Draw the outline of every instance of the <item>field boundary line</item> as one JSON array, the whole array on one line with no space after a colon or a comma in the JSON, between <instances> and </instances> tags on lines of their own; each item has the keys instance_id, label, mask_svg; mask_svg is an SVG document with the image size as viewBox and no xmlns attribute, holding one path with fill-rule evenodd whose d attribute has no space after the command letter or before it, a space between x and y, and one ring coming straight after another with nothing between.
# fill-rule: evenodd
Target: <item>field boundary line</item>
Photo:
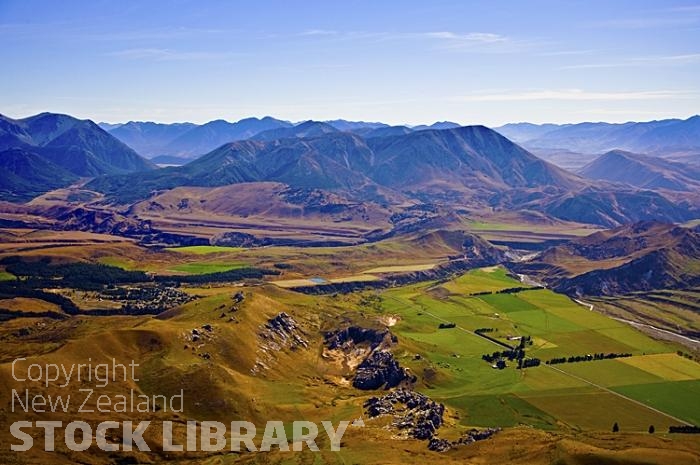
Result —
<instances>
[{"instance_id":1,"label":"field boundary line","mask_svg":"<svg viewBox=\"0 0 700 465\"><path fill-rule=\"evenodd\" d=\"M422 307L420 307L416 304L407 303L395 297L389 297L389 298L403 305L406 305L408 308L419 307L421 312L428 315L434 319L444 323L453 323L451 321L438 316L426 310ZM484 340L502 349L503 346L487 338L482 337L481 335L458 325L456 325L455 328L480 339L480 340Z\"/></svg>"},{"instance_id":2,"label":"field boundary line","mask_svg":"<svg viewBox=\"0 0 700 465\"><path fill-rule=\"evenodd\" d=\"M589 385L646 408L682 424L692 426L692 424L653 407L605 387L588 380L550 365L543 365L543 366L585 383ZM423 309L416 304L408 303L392 296L385 296L409 308L419 307L420 311L441 322L448 323L452 322ZM485 340L496 346L502 347L493 341L483 337L467 329L457 325L455 328L483 340Z\"/></svg>"},{"instance_id":3,"label":"field boundary line","mask_svg":"<svg viewBox=\"0 0 700 465\"><path fill-rule=\"evenodd\" d=\"M686 421L671 415L642 402L629 397L615 391L573 374L560 369L551 365L546 365L544 366L570 377L578 380L604 391L646 408L683 424L685 425L692 426L692 424Z\"/></svg>"}]
</instances>

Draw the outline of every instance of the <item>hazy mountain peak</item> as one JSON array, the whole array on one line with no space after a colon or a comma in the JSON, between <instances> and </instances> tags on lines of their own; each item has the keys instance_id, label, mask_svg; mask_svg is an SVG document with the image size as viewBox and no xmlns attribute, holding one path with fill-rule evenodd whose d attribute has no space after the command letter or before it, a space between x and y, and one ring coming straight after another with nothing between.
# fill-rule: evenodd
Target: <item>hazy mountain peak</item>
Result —
<instances>
[{"instance_id":1,"label":"hazy mountain peak","mask_svg":"<svg viewBox=\"0 0 700 465\"><path fill-rule=\"evenodd\" d=\"M338 130L328 123L319 121L309 120L296 125L295 128L299 129L320 128L324 128L330 132L334 132Z\"/></svg>"},{"instance_id":2,"label":"hazy mountain peak","mask_svg":"<svg viewBox=\"0 0 700 465\"><path fill-rule=\"evenodd\" d=\"M388 125L384 123L379 122L351 121L340 119L333 120L326 121L324 122L328 124L341 131L358 132L358 133L367 132L377 129L388 127Z\"/></svg>"},{"instance_id":3,"label":"hazy mountain peak","mask_svg":"<svg viewBox=\"0 0 700 465\"><path fill-rule=\"evenodd\" d=\"M269 141L278 139L315 137L320 135L341 132L331 125L324 122L308 120L294 126L284 127L261 132L251 137L257 140L264 140Z\"/></svg>"},{"instance_id":4,"label":"hazy mountain peak","mask_svg":"<svg viewBox=\"0 0 700 465\"><path fill-rule=\"evenodd\" d=\"M445 129L451 129L456 128L461 126L460 124L448 121L442 121L440 122L436 122L430 125L418 125L411 128L415 131L420 131L434 129L438 130Z\"/></svg>"}]
</instances>

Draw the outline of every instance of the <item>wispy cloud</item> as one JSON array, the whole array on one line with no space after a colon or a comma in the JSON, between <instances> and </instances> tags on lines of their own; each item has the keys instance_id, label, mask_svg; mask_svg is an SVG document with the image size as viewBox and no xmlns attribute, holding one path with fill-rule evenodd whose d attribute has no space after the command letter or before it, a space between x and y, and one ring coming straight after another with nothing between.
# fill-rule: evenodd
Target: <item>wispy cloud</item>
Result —
<instances>
[{"instance_id":1,"label":"wispy cloud","mask_svg":"<svg viewBox=\"0 0 700 465\"><path fill-rule=\"evenodd\" d=\"M653 56L644 57L630 58L630 61L644 63L670 62L671 63L692 63L700 61L700 53L691 53L687 54L680 54L660 56L659 55Z\"/></svg>"},{"instance_id":2,"label":"wispy cloud","mask_svg":"<svg viewBox=\"0 0 700 465\"><path fill-rule=\"evenodd\" d=\"M338 35L339 33L340 32L334 30L318 29L309 29L311 30L306 30L298 34L300 36L329 36Z\"/></svg>"},{"instance_id":3,"label":"wispy cloud","mask_svg":"<svg viewBox=\"0 0 700 465\"><path fill-rule=\"evenodd\" d=\"M691 53L687 54L667 55L657 55L642 57L636 57L626 58L615 62L601 63L587 63L563 66L558 69L566 70L606 68L618 68L644 66L671 66L692 64L696 63L700 63L700 53Z\"/></svg>"},{"instance_id":4,"label":"wispy cloud","mask_svg":"<svg viewBox=\"0 0 700 465\"><path fill-rule=\"evenodd\" d=\"M593 50L562 50L558 51L543 52L536 54L539 56L551 57L568 56L573 56L590 55L596 52Z\"/></svg>"},{"instance_id":5,"label":"wispy cloud","mask_svg":"<svg viewBox=\"0 0 700 465\"><path fill-rule=\"evenodd\" d=\"M507 91L495 93L476 93L457 97L453 100L464 102L497 102L530 101L560 100L565 101L613 101L646 100L677 98L685 98L695 93L674 90L634 91L606 92L598 92L579 89L560 89L558 90L539 90L517 91Z\"/></svg>"},{"instance_id":6,"label":"wispy cloud","mask_svg":"<svg viewBox=\"0 0 700 465\"><path fill-rule=\"evenodd\" d=\"M587 63L572 65L562 66L557 69L564 70L573 70L588 69L609 68L628 67L633 65L632 63L625 61L619 61L621 62L607 63Z\"/></svg>"},{"instance_id":7,"label":"wispy cloud","mask_svg":"<svg viewBox=\"0 0 700 465\"><path fill-rule=\"evenodd\" d=\"M168 49L152 48L135 48L112 52L108 54L110 56L133 60L175 61L215 60L229 58L235 55L228 52L180 51Z\"/></svg>"},{"instance_id":8,"label":"wispy cloud","mask_svg":"<svg viewBox=\"0 0 700 465\"><path fill-rule=\"evenodd\" d=\"M507 37L500 34L485 32L471 32L462 34L446 31L439 31L437 32L433 32L417 33L413 34L415 37L432 39L446 41L459 44L484 44L501 43L509 41Z\"/></svg>"},{"instance_id":9,"label":"wispy cloud","mask_svg":"<svg viewBox=\"0 0 700 465\"><path fill-rule=\"evenodd\" d=\"M440 31L409 32L395 31L341 31L325 29L313 29L296 33L297 37L314 37L325 40L346 41L405 42L409 41L419 43L424 43L442 50L490 52L505 52L512 51L517 48L521 49L532 44L521 40L516 40L508 36L493 32L474 31L468 32Z\"/></svg>"},{"instance_id":10,"label":"wispy cloud","mask_svg":"<svg viewBox=\"0 0 700 465\"><path fill-rule=\"evenodd\" d=\"M698 22L698 18L694 16L685 16L683 17L665 17L627 18L608 20L591 23L590 25L594 27L616 29L651 29L667 27L675 27L694 24Z\"/></svg>"},{"instance_id":11,"label":"wispy cloud","mask_svg":"<svg viewBox=\"0 0 700 465\"><path fill-rule=\"evenodd\" d=\"M120 41L160 40L215 35L226 33L227 31L220 29L194 28L188 27L172 27L170 28L164 28L142 29L114 31L104 31L85 33L80 35L86 38L97 40Z\"/></svg>"},{"instance_id":12,"label":"wispy cloud","mask_svg":"<svg viewBox=\"0 0 700 465\"><path fill-rule=\"evenodd\" d=\"M673 27L696 24L700 21L700 5L691 5L687 6L680 6L642 10L636 10L635 15L631 17L613 18L589 23L588 26L593 27L615 29L653 29Z\"/></svg>"},{"instance_id":13,"label":"wispy cloud","mask_svg":"<svg viewBox=\"0 0 700 465\"><path fill-rule=\"evenodd\" d=\"M657 119L661 119L678 117L678 113L671 111L660 111L657 109L646 110L637 108L633 109L625 108L605 108L596 107L592 108L588 108L586 111L590 114L600 115L604 117L607 116L634 115L640 115L649 116Z\"/></svg>"},{"instance_id":14,"label":"wispy cloud","mask_svg":"<svg viewBox=\"0 0 700 465\"><path fill-rule=\"evenodd\" d=\"M73 39L77 40L106 41L123 41L166 40L173 39L221 35L226 33L235 32L230 30L209 28L175 27L160 27L135 29L105 30L92 25L87 25L74 21L54 21L56 22L0 23L0 36L16 37L33 36Z\"/></svg>"}]
</instances>

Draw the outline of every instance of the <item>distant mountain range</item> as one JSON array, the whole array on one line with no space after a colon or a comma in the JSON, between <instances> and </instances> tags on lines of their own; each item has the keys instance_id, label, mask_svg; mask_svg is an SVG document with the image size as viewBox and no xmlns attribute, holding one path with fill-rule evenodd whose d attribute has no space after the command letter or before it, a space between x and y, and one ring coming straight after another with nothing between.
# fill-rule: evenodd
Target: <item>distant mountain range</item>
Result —
<instances>
[{"instance_id":1,"label":"distant mountain range","mask_svg":"<svg viewBox=\"0 0 700 465\"><path fill-rule=\"evenodd\" d=\"M343 190L362 198L365 192L377 193L384 189L416 193L434 191L479 193L519 187L544 187L573 188L585 185L583 180L539 159L490 129L480 126L443 130L426 130L399 136L364 138L355 134L339 131L324 123L307 122L295 127L274 131L280 139L239 141L227 144L181 167L163 169L156 172L139 174L138 178L114 176L96 179L90 186L120 201L131 201L144 198L152 191L183 185L212 187L244 182L276 181L292 186ZM302 137L293 137L299 129ZM303 137L307 133L317 134L311 137ZM268 139L264 132L260 138Z\"/></svg>"},{"instance_id":2,"label":"distant mountain range","mask_svg":"<svg viewBox=\"0 0 700 465\"><path fill-rule=\"evenodd\" d=\"M641 220L658 218L670 221L684 221L692 218L697 208L650 190L642 191L637 188L584 179L540 159L496 132L483 126L462 127L453 129L410 131L401 135L381 137L363 137L357 134L337 130L325 123L307 122L300 125L260 134L252 139L226 144L186 165L125 176L108 176L95 179L86 187L105 194L109 201L122 205L144 200L156 193L182 186L215 187L241 183L276 182L295 188L320 189L338 193L357 202L374 202L380 205L404 203L410 199L429 204L435 203L456 209L477 208L539 211L561 219L610 226Z\"/></svg>"},{"instance_id":3,"label":"distant mountain range","mask_svg":"<svg viewBox=\"0 0 700 465\"><path fill-rule=\"evenodd\" d=\"M132 148L144 157L151 158L163 154L163 149L171 142L198 125L191 123L185 123L165 124L149 122L134 122L132 121L122 125L106 125L106 127L104 122L99 125L111 134Z\"/></svg>"},{"instance_id":4,"label":"distant mountain range","mask_svg":"<svg viewBox=\"0 0 700 465\"><path fill-rule=\"evenodd\" d=\"M430 125L421 125L411 128L415 131L427 130L434 129L453 129L461 126L460 124L452 122L447 121L437 122Z\"/></svg>"},{"instance_id":5,"label":"distant mountain range","mask_svg":"<svg viewBox=\"0 0 700 465\"><path fill-rule=\"evenodd\" d=\"M366 130L370 130L388 127L388 125L384 123L378 122L350 121L345 120L341 119L336 119L338 120L324 121L329 125L340 131L346 132L350 132Z\"/></svg>"},{"instance_id":6,"label":"distant mountain range","mask_svg":"<svg viewBox=\"0 0 700 465\"><path fill-rule=\"evenodd\" d=\"M622 150L664 156L694 154L700 163L700 116L696 115L685 120L673 119L645 122L632 122L619 124L603 123L587 123L556 125L552 124L539 125L526 123L508 124L494 129L508 138L538 153L557 149L586 154L598 154L614 150Z\"/></svg>"},{"instance_id":7,"label":"distant mountain range","mask_svg":"<svg viewBox=\"0 0 700 465\"><path fill-rule=\"evenodd\" d=\"M68 184L82 177L92 177L111 174L120 174L154 169L154 165L140 156L132 149L89 120L79 120L66 115L43 113L32 117L16 120L0 115L0 163L3 173L0 177L0 199L27 200L42 193Z\"/></svg>"},{"instance_id":8,"label":"distant mountain range","mask_svg":"<svg viewBox=\"0 0 700 465\"><path fill-rule=\"evenodd\" d=\"M247 139L261 132L277 129L291 127L291 123L270 117L260 118L248 118L232 123L222 120L214 120L202 125L198 125L191 123L181 123L165 124L149 122L136 122L132 121L121 125L100 124L114 136L144 156L163 163L176 162L185 162L210 151L228 142Z\"/></svg>"},{"instance_id":9,"label":"distant mountain range","mask_svg":"<svg viewBox=\"0 0 700 465\"><path fill-rule=\"evenodd\" d=\"M597 155L614 150L621 150L658 156L693 164L700 164L700 115L684 120L674 119L616 124L602 122L571 124L546 124L514 123L495 128L496 131L548 161L570 170L577 171L595 159ZM229 142L254 138L258 140L319 135L321 129L320 122L308 121L292 123L267 116L263 118L247 118L233 123L222 120L215 120L202 125L187 123L164 124L149 122L130 122L123 124L100 123L101 127L145 157L151 159L156 163L182 165ZM331 128L341 132L351 132L366 138L400 135L423 130L457 128L459 124L447 121L411 127L407 126L390 126L381 122L350 121L339 119L322 122L325 126L324 132L330 132Z\"/></svg>"},{"instance_id":10,"label":"distant mountain range","mask_svg":"<svg viewBox=\"0 0 700 465\"><path fill-rule=\"evenodd\" d=\"M295 124L271 118L250 118L233 123L217 120L200 126L184 123L169 125L130 122L111 129L110 134L93 123L66 116L46 113L21 120L0 118L0 200L25 201L50 190L69 185L80 178L91 178L84 188L104 194L106 202L124 207L178 187L211 188L246 183L277 183L293 189L321 190L362 205L372 203L379 209L402 208L414 204L444 208L455 212L512 210L538 212L563 220L608 226L653 219L684 221L700 216L698 170L676 162L619 151L609 152L584 168L581 177L541 159L495 131L482 126L460 127L447 121L414 128L338 120L327 122L308 121ZM158 169L115 137L116 134L141 147L178 147L179 153L188 157L213 144L220 144L199 158L170 158L187 163L181 166ZM519 133L537 134L537 140L569 127L556 129L517 125ZM683 141L692 141L692 135L678 136L678 122L669 122L662 126ZM692 117L681 126L690 131L695 123Z\"/></svg>"},{"instance_id":11,"label":"distant mountain range","mask_svg":"<svg viewBox=\"0 0 700 465\"><path fill-rule=\"evenodd\" d=\"M179 123L167 124L148 122L130 122L123 124L100 123L101 127L145 157L151 159L156 163L181 165L213 150L226 143L253 138L257 140L271 140L292 137L309 137L331 132L351 132L367 137L379 137L404 134L420 130L457 128L459 124L451 122L438 122L431 125L422 125L411 128L404 126L392 126L377 122L349 121L340 119L324 122L306 121L295 124L267 116L261 119L248 118L232 123L222 120L211 121L202 125L190 123Z\"/></svg>"},{"instance_id":12,"label":"distant mountain range","mask_svg":"<svg viewBox=\"0 0 700 465\"><path fill-rule=\"evenodd\" d=\"M260 119L248 118L232 123L222 120L216 120L193 128L172 140L163 148L163 154L178 156L191 159L208 152L226 143L238 140L245 140L261 132L280 128L291 127L291 123L268 117Z\"/></svg>"},{"instance_id":13,"label":"distant mountain range","mask_svg":"<svg viewBox=\"0 0 700 465\"><path fill-rule=\"evenodd\" d=\"M307 121L293 126L289 126L271 129L257 133L249 138L254 140L269 141L280 139L297 138L308 138L322 136L327 134L340 133L342 131L327 123L311 121Z\"/></svg>"}]
</instances>

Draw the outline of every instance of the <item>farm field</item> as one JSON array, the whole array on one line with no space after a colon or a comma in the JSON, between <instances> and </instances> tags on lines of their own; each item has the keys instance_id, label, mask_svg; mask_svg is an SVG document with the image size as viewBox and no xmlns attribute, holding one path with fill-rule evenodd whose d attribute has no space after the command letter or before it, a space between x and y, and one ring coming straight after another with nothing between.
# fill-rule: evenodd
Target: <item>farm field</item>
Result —
<instances>
[{"instance_id":1,"label":"farm field","mask_svg":"<svg viewBox=\"0 0 700 465\"><path fill-rule=\"evenodd\" d=\"M634 384L615 387L615 391L665 412L668 412L689 423L697 425L700 421L700 413L697 406L698 392L700 389L700 380L696 379L692 380L641 384Z\"/></svg>"},{"instance_id":2,"label":"farm field","mask_svg":"<svg viewBox=\"0 0 700 465\"><path fill-rule=\"evenodd\" d=\"M500 231L543 234L543 235L564 237L565 236L577 236L588 235L597 230L594 228L581 226L564 223L558 224L528 224L528 228L523 228L522 221L513 221L517 214L502 214L504 215L493 217L484 217L479 220L474 220L466 222L466 226L475 231Z\"/></svg>"},{"instance_id":3,"label":"farm field","mask_svg":"<svg viewBox=\"0 0 700 465\"><path fill-rule=\"evenodd\" d=\"M456 278L440 286L448 291L452 294L459 295L469 294L481 292L489 292L501 290L516 286L523 285L508 276L506 270L500 267L491 267L482 269L474 270L469 273Z\"/></svg>"},{"instance_id":4,"label":"farm field","mask_svg":"<svg viewBox=\"0 0 700 465\"><path fill-rule=\"evenodd\" d=\"M415 372L430 373L423 386L423 392L465 413L459 420L465 425L496 426L503 422L510 424L532 424L547 429L557 429L563 424L570 428L586 430L608 430L616 421L627 431L645 431L652 424L658 429L685 422L697 423L700 406L689 399L700 397L700 364L677 355L674 346L654 340L625 324L589 310L564 296L542 289L503 293L496 291L518 287L520 283L506 275L503 270L474 270L448 283L415 285L383 292L383 312L399 315L399 321L394 329L406 354L402 360ZM532 336L532 345L526 346L526 356L539 358L542 362L540 366L517 370L513 362L503 370L494 369L479 356L504 349L497 344L474 333L477 328L490 328L489 337L506 344L518 344L517 336ZM549 359L595 353L634 354L628 358L547 365ZM456 324L453 328L438 329L441 323ZM480 290L496 292L482 295L470 295ZM422 358L416 362L410 354L420 353Z\"/></svg>"},{"instance_id":5,"label":"farm field","mask_svg":"<svg viewBox=\"0 0 700 465\"><path fill-rule=\"evenodd\" d=\"M403 265L379 267L370 269L363 272L367 274L398 273L402 272L423 271L432 269L436 266L435 262L430 264Z\"/></svg>"},{"instance_id":6,"label":"farm field","mask_svg":"<svg viewBox=\"0 0 700 465\"><path fill-rule=\"evenodd\" d=\"M244 268L248 265L241 263L211 262L194 262L192 263L186 263L174 266L170 268L170 271L184 272L190 274L202 274L215 273Z\"/></svg>"},{"instance_id":7,"label":"farm field","mask_svg":"<svg viewBox=\"0 0 700 465\"><path fill-rule=\"evenodd\" d=\"M496 216L487 216L465 222L465 226L468 230L478 233L481 237L495 243L506 244L518 244L524 248L538 250L544 244L588 235L594 233L597 229L577 224L558 223L552 224L540 223L536 221L532 224L525 224L517 213L504 213ZM523 224L528 226L523 228Z\"/></svg>"},{"instance_id":8,"label":"farm field","mask_svg":"<svg viewBox=\"0 0 700 465\"><path fill-rule=\"evenodd\" d=\"M650 373L659 375L668 380L679 381L685 380L700 379L700 364L694 362L681 357L676 357L677 354L659 354L647 356L622 358L620 362L630 365Z\"/></svg>"},{"instance_id":9,"label":"farm field","mask_svg":"<svg viewBox=\"0 0 700 465\"><path fill-rule=\"evenodd\" d=\"M22 297L17 297L9 299L0 299L0 309L11 311L34 312L45 312L47 311L62 312L59 306L42 300Z\"/></svg>"},{"instance_id":10,"label":"farm field","mask_svg":"<svg viewBox=\"0 0 700 465\"><path fill-rule=\"evenodd\" d=\"M206 255L218 253L227 253L242 252L246 250L246 249L239 247L211 246L183 246L181 247L176 247L168 248L167 250L180 253L189 254L202 255Z\"/></svg>"}]
</instances>

